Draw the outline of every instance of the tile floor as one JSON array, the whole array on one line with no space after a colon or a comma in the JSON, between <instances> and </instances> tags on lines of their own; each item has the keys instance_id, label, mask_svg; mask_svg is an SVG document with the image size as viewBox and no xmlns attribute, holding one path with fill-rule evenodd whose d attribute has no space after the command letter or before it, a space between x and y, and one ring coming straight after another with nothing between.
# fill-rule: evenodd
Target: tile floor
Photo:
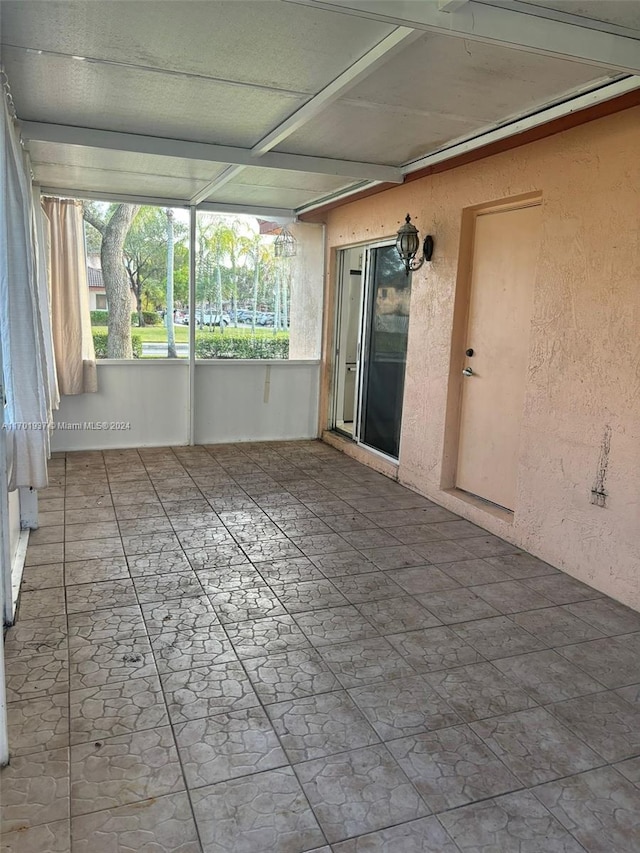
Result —
<instances>
[{"instance_id":1,"label":"tile floor","mask_svg":"<svg viewBox=\"0 0 640 853\"><path fill-rule=\"evenodd\" d=\"M620 853L640 850L640 615L316 441L66 454L51 461L51 487L41 496L41 528L31 536L17 624L6 637L11 763L2 772L2 853L412 853L537 853Z\"/></svg>"}]
</instances>

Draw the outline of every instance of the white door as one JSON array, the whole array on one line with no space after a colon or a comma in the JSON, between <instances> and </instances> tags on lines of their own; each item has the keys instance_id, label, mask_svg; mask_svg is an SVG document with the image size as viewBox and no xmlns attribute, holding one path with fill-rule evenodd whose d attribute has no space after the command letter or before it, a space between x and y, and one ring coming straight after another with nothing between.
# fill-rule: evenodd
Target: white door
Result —
<instances>
[{"instance_id":1,"label":"white door","mask_svg":"<svg viewBox=\"0 0 640 853\"><path fill-rule=\"evenodd\" d=\"M534 284L540 235L541 206L537 204L521 208L501 210L478 215L475 225L465 363L463 383L457 474L457 487L510 510L514 510L520 437L526 378Z\"/></svg>"}]
</instances>

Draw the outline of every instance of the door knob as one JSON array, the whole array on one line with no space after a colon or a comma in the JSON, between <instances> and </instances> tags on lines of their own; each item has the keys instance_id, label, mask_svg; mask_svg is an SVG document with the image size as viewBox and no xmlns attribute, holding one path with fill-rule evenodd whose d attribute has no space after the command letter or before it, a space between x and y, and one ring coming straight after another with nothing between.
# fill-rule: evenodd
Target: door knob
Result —
<instances>
[{"instance_id":1,"label":"door knob","mask_svg":"<svg viewBox=\"0 0 640 853\"><path fill-rule=\"evenodd\" d=\"M473 369L470 367L465 367L462 372L464 376L469 377L474 375Z\"/></svg>"}]
</instances>

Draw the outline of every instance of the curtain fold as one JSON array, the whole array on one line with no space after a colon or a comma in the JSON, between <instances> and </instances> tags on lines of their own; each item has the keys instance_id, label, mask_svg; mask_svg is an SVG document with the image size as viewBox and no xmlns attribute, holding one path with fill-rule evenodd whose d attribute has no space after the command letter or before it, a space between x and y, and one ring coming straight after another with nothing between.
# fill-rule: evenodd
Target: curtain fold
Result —
<instances>
[{"instance_id":1,"label":"curtain fold","mask_svg":"<svg viewBox=\"0 0 640 853\"><path fill-rule=\"evenodd\" d=\"M51 306L54 351L59 391L61 395L72 395L97 391L97 375L90 319L87 273L81 203L73 200L46 198L43 202L43 208L49 223Z\"/></svg>"},{"instance_id":2,"label":"curtain fold","mask_svg":"<svg viewBox=\"0 0 640 853\"><path fill-rule=\"evenodd\" d=\"M0 255L0 339L2 350L7 450L11 461L9 490L21 487L45 488L47 484L47 464L51 413L49 409L44 367L45 354L42 347L38 299L37 276L32 227L32 192L29 171L16 128L3 97L0 109Z\"/></svg>"}]
</instances>

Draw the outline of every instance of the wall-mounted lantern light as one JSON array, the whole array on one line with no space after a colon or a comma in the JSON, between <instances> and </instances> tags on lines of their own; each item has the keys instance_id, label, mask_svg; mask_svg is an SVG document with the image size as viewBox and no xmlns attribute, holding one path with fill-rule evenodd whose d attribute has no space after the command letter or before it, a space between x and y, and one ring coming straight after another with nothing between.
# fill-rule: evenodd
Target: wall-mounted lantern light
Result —
<instances>
[{"instance_id":1,"label":"wall-mounted lantern light","mask_svg":"<svg viewBox=\"0 0 640 853\"><path fill-rule=\"evenodd\" d=\"M296 255L297 251L297 243L294 237L285 226L281 230L274 243L274 252L275 256L280 258L285 257L292 257Z\"/></svg>"},{"instance_id":2,"label":"wall-mounted lantern light","mask_svg":"<svg viewBox=\"0 0 640 853\"><path fill-rule=\"evenodd\" d=\"M396 248L401 259L404 263L407 276L410 272L419 270L425 261L430 261L433 253L434 241L431 235L426 236L423 243L423 253L421 258L416 261L416 255L420 247L419 232L411 222L411 216L407 214L404 225L397 231Z\"/></svg>"}]
</instances>

